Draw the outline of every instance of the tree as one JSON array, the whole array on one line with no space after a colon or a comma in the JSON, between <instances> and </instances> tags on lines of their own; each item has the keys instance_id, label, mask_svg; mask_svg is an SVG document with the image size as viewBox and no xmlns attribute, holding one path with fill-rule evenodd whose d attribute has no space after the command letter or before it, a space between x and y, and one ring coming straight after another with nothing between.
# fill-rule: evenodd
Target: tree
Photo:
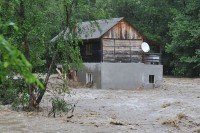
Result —
<instances>
[{"instance_id":1,"label":"tree","mask_svg":"<svg viewBox=\"0 0 200 133\"><path fill-rule=\"evenodd\" d=\"M168 26L168 21L171 19L170 14L170 8L168 2L165 0L156 1L154 0L125 0L127 1L121 0L109 0L111 1L107 1L108 5L112 7L111 8L112 16L117 17L124 17L140 31L147 39L148 40L152 40L162 45L164 45L167 40L168 40L168 36L167 33L169 29Z\"/></svg>"},{"instance_id":2,"label":"tree","mask_svg":"<svg viewBox=\"0 0 200 133\"><path fill-rule=\"evenodd\" d=\"M1 4L2 6L0 14L3 22L14 22L19 28L18 32L9 29L4 36L10 42L15 45L17 49L21 51L25 56L28 61L32 64L34 69L31 67L28 69L30 74L32 71L37 72L39 67L44 65L46 59L52 57L52 61L46 61L51 65L48 68L48 74L45 80L45 89L38 91L35 86L29 86L30 105L37 108L45 92L49 77L52 71L53 66L57 63L63 64L64 68L66 71L72 68L76 69L80 67L81 63L80 50L79 52L80 39L77 34L74 30L78 27L78 23L87 18L94 19L96 16L101 17L106 13L102 10L100 13L96 11L99 5L96 5L96 1L74 0L52 0L48 1L38 0L16 0L12 1L2 0ZM50 44L49 41L52 38L62 30L66 31L68 28L69 32L65 35L65 39L61 39L54 44ZM60 61L56 63L56 59Z\"/></svg>"},{"instance_id":3,"label":"tree","mask_svg":"<svg viewBox=\"0 0 200 133\"><path fill-rule=\"evenodd\" d=\"M189 1L185 0L186 1L182 1L182 3L177 3L180 5L179 8L174 8L172 9L173 15L173 21L169 23L170 30L169 33L171 37L171 42L167 44L166 49L167 52L172 54L173 56L173 60L170 64L174 66L173 72L175 75L186 76L199 76L200 72L200 49L199 45L200 37L200 2L197 0L193 1Z\"/></svg>"},{"instance_id":4,"label":"tree","mask_svg":"<svg viewBox=\"0 0 200 133\"><path fill-rule=\"evenodd\" d=\"M15 44L18 49L22 51L27 59L33 66L34 67L40 66L44 64L44 59L43 61L42 56L44 52L45 33L44 28L46 24L44 22L43 12L44 10L45 4L43 1L19 0L13 1L9 1L3 0L1 16L2 16L2 21L4 22L11 21L15 23L19 28L18 32L13 32L8 35L4 36L9 39L9 41L13 44Z\"/></svg>"},{"instance_id":5,"label":"tree","mask_svg":"<svg viewBox=\"0 0 200 133\"><path fill-rule=\"evenodd\" d=\"M13 81L11 81L13 85L14 82L13 77L19 74L20 74L26 82L27 83L40 88L42 91L44 88L43 84L31 73L32 66L27 59L20 50L17 49L16 41L15 39L19 36L12 36L15 34L19 34L20 32L18 27L10 19L11 15L14 13L12 9L15 3L10 1L3 1L3 3L1 3L0 7L2 7L0 11L0 15L2 19L0 21L0 71L0 75L1 91L0 98L2 98L10 88L6 88L9 86L6 86L7 82L11 82L8 80L12 79ZM10 92L13 92L18 93L17 86ZM25 93L29 93L27 91L23 90L21 91L25 96ZM11 9L7 11L6 11L5 8ZM16 100L14 96L13 98L11 99ZM16 79L14 79L18 81L20 80ZM11 93L8 95L13 94ZM17 95L18 94L14 95L17 96ZM8 98L3 98L6 99ZM14 101L9 101L12 102Z\"/></svg>"},{"instance_id":6,"label":"tree","mask_svg":"<svg viewBox=\"0 0 200 133\"><path fill-rule=\"evenodd\" d=\"M5 39L3 35L5 32L3 29L0 33L0 84L8 78L5 77L16 74L21 74L27 83L34 84L42 89L43 89L43 85L41 83L30 71L30 70L32 67L30 63L26 60L25 56ZM7 25L5 25L0 22L0 26L2 29L13 28L17 29L17 28L14 23L10 23Z\"/></svg>"},{"instance_id":7,"label":"tree","mask_svg":"<svg viewBox=\"0 0 200 133\"><path fill-rule=\"evenodd\" d=\"M53 39L52 43L50 48L52 49L53 55L50 66L48 70L47 79L46 77L45 84L47 84L50 75L52 70L52 66L56 64L56 63L62 64L63 68L67 72L71 69L72 69L76 70L82 66L82 61L80 53L80 45L82 40L81 39L78 32L82 32L81 31L79 27L79 23L80 23L87 18L88 19L93 19L97 17L101 17L104 16L104 18L106 14L104 11L98 12L97 11L98 7L98 3L96 6L96 2L87 1L83 0L63 0L59 1L54 1L54 5L56 3L57 7L54 7L58 10L57 11L58 14L56 14L57 18L59 18L61 26L61 30L58 32L62 32L58 34L56 39ZM42 94L41 92L36 102L39 104L45 92L44 90ZM56 62L56 60L59 60L59 62ZM50 10L53 11L55 10Z\"/></svg>"},{"instance_id":8,"label":"tree","mask_svg":"<svg viewBox=\"0 0 200 133\"><path fill-rule=\"evenodd\" d=\"M26 59L22 53L13 46L7 41L6 41L2 35L0 35L0 58L1 56L0 65L0 72L1 70L0 78L0 82L3 82L6 78L6 76L15 74L19 73L22 74L22 75L28 83L35 83L41 87L42 87L42 84L30 73L31 65Z\"/></svg>"}]
</instances>

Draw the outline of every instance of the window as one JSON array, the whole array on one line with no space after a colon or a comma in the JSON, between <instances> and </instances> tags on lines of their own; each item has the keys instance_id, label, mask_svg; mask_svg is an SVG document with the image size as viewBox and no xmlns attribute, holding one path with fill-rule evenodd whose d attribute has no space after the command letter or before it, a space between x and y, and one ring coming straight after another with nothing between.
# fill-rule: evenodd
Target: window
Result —
<instances>
[{"instance_id":1,"label":"window","mask_svg":"<svg viewBox=\"0 0 200 133\"><path fill-rule=\"evenodd\" d=\"M86 84L94 82L93 81L93 77L92 73L86 73Z\"/></svg>"},{"instance_id":2,"label":"window","mask_svg":"<svg viewBox=\"0 0 200 133\"><path fill-rule=\"evenodd\" d=\"M149 75L149 83L154 83L154 75Z\"/></svg>"},{"instance_id":3,"label":"window","mask_svg":"<svg viewBox=\"0 0 200 133\"><path fill-rule=\"evenodd\" d=\"M86 44L86 55L92 55L92 44Z\"/></svg>"}]
</instances>

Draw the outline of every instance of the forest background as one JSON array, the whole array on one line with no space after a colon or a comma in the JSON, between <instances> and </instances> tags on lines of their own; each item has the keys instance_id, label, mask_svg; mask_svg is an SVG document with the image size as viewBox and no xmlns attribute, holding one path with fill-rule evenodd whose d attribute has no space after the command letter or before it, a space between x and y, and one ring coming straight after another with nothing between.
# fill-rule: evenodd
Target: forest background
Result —
<instances>
[{"instance_id":1,"label":"forest background","mask_svg":"<svg viewBox=\"0 0 200 133\"><path fill-rule=\"evenodd\" d=\"M120 17L125 17L126 20L142 33L148 43L162 46L162 63L164 67L164 74L167 75L194 77L199 76L200 72L200 1L198 0L115 0L45 0L0 0L0 82L5 84L1 86L1 97L4 97L6 88L14 83L5 83L7 79L6 76L19 73L25 78L27 83L40 87L39 98L31 102L40 102L42 96L46 86L46 84L43 85L40 81L31 74L32 72L37 73L48 73L50 68L48 64L51 64L53 59L54 63L62 63L66 71L72 68L78 69L82 63L80 54L79 43L81 41L77 35L73 31L74 28L79 22ZM56 42L56 44L50 44L50 40L63 30L66 30L67 26L70 31L68 35L67 33L66 40L62 39ZM25 92L31 96L34 90L31 86L28 86L30 92ZM58 55L56 61L54 58L57 53Z\"/></svg>"}]
</instances>

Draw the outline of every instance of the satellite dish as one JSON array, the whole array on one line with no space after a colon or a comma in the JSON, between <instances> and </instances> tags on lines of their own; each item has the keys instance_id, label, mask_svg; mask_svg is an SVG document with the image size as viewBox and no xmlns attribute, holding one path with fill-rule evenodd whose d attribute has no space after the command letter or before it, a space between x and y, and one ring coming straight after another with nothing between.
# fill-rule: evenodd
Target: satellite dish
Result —
<instances>
[{"instance_id":1,"label":"satellite dish","mask_svg":"<svg viewBox=\"0 0 200 133\"><path fill-rule=\"evenodd\" d=\"M142 50L145 52L149 52L150 50L150 49L149 45L145 42L144 41L141 45Z\"/></svg>"}]
</instances>

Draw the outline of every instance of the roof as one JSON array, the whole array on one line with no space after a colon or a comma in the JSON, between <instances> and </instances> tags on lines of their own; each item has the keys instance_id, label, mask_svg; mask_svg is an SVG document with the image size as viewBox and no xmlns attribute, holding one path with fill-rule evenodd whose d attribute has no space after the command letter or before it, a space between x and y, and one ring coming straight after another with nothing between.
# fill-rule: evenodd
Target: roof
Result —
<instances>
[{"instance_id":1,"label":"roof","mask_svg":"<svg viewBox=\"0 0 200 133\"><path fill-rule=\"evenodd\" d=\"M124 19L122 16L121 18L117 18L107 19L94 21L88 22L90 21L84 22L82 22L80 26L81 31L81 35L80 35L82 40L87 39L95 39L99 38L109 30L117 24L122 20Z\"/></svg>"},{"instance_id":2,"label":"roof","mask_svg":"<svg viewBox=\"0 0 200 133\"><path fill-rule=\"evenodd\" d=\"M121 17L119 18L105 19L93 21L88 21L80 23L78 27L79 27L78 30L79 33L81 38L79 38L83 40L90 39L97 39L101 37L103 35L109 30L117 24L122 20L125 18L123 17ZM63 35L65 36L67 32L70 32L67 30L61 32L50 41L50 42L54 42ZM65 40L65 37L64 38Z\"/></svg>"}]
</instances>

